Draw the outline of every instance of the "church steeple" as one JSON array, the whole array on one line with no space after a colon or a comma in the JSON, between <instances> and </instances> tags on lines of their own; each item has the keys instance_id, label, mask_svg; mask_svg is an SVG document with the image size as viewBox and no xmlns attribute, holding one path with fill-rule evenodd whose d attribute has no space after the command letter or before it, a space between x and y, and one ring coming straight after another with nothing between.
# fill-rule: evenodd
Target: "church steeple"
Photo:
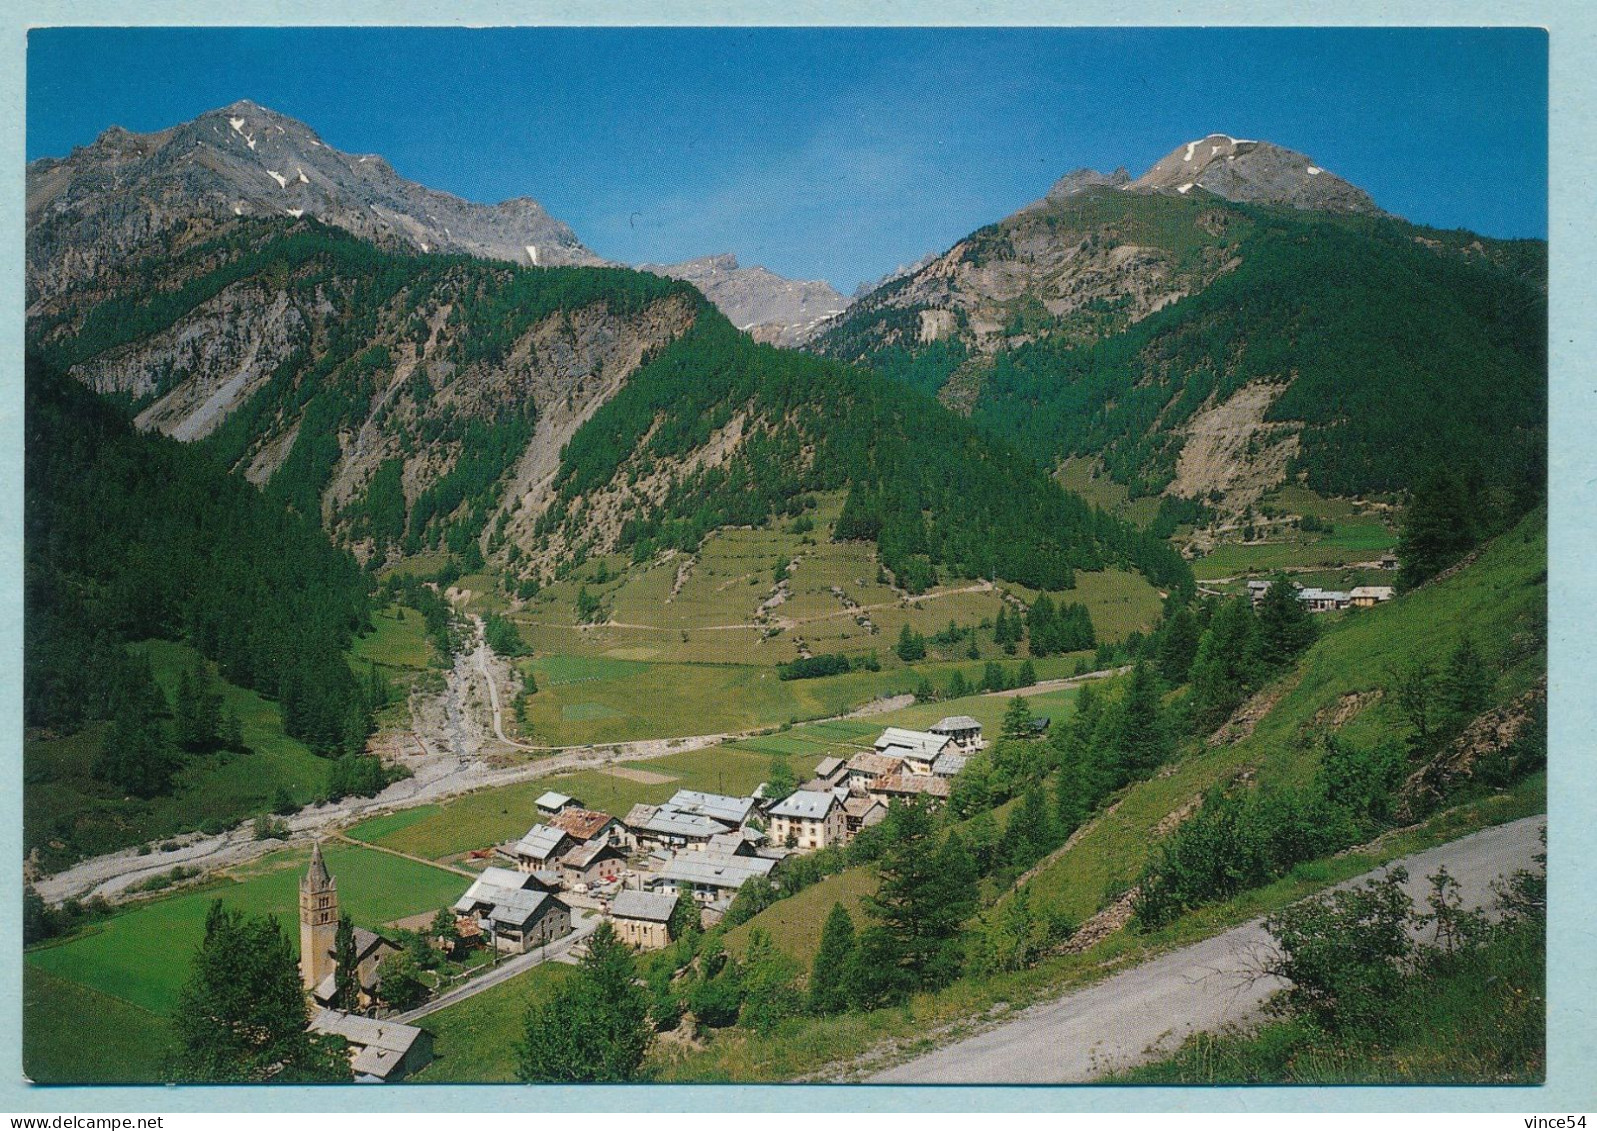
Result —
<instances>
[{"instance_id":1,"label":"church steeple","mask_svg":"<svg viewBox=\"0 0 1597 1131\"><path fill-rule=\"evenodd\" d=\"M300 965L303 985L308 990L313 989L334 970L335 963L332 955L339 916L339 904L335 880L328 871L318 842L314 845L309 867L299 886L300 934Z\"/></svg>"}]
</instances>

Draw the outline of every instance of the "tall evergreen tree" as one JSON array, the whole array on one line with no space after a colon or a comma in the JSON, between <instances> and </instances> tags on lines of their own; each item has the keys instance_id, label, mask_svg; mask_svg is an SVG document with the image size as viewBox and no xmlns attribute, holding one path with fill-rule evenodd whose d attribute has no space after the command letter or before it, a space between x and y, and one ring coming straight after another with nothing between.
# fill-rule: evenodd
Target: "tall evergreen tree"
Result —
<instances>
[{"instance_id":1,"label":"tall evergreen tree","mask_svg":"<svg viewBox=\"0 0 1597 1131\"><path fill-rule=\"evenodd\" d=\"M204 937L194 954L188 979L181 989L172 1019L178 1045L167 1075L176 1083L336 1082L352 1079L344 1040L308 1034L308 1008L290 943L274 916L248 917L216 900L207 913Z\"/></svg>"},{"instance_id":2,"label":"tall evergreen tree","mask_svg":"<svg viewBox=\"0 0 1597 1131\"><path fill-rule=\"evenodd\" d=\"M1439 681L1438 700L1448 725L1452 727L1462 727L1488 706L1494 679L1470 634L1466 634L1451 654Z\"/></svg>"},{"instance_id":3,"label":"tall evergreen tree","mask_svg":"<svg viewBox=\"0 0 1597 1131\"><path fill-rule=\"evenodd\" d=\"M1182 605L1167 619L1159 636L1155 662L1162 677L1174 687L1187 682L1196 653L1201 633L1195 617L1189 607Z\"/></svg>"},{"instance_id":4,"label":"tall evergreen tree","mask_svg":"<svg viewBox=\"0 0 1597 1131\"><path fill-rule=\"evenodd\" d=\"M1402 523L1397 550L1400 568L1399 581L1404 588L1413 588L1455 563L1474 545L1476 527L1473 510L1462 482L1449 468L1440 465L1420 480L1413 489Z\"/></svg>"},{"instance_id":5,"label":"tall evergreen tree","mask_svg":"<svg viewBox=\"0 0 1597 1131\"><path fill-rule=\"evenodd\" d=\"M1279 668L1287 664L1311 645L1316 637L1316 628L1311 616L1286 576L1276 577L1262 599L1256 613L1257 627L1257 652L1260 662L1267 668Z\"/></svg>"},{"instance_id":6,"label":"tall evergreen tree","mask_svg":"<svg viewBox=\"0 0 1597 1131\"><path fill-rule=\"evenodd\" d=\"M1013 741L1030 737L1032 726L1032 715L1029 704L1025 697L1018 694L1012 697L1004 715L1001 727L1002 738Z\"/></svg>"},{"instance_id":7,"label":"tall evergreen tree","mask_svg":"<svg viewBox=\"0 0 1597 1131\"><path fill-rule=\"evenodd\" d=\"M835 903L823 927L821 939L812 967L809 984L808 1005L810 1012L822 1015L841 1012L847 1009L849 1003L847 983L848 971L856 950L855 928L851 917L841 903Z\"/></svg>"},{"instance_id":8,"label":"tall evergreen tree","mask_svg":"<svg viewBox=\"0 0 1597 1131\"><path fill-rule=\"evenodd\" d=\"M522 1081L560 1083L586 1082L603 1083L626 1082L637 1078L653 1035L648 1019L649 997L647 990L636 983L637 973L632 951L616 936L610 923L603 923L589 936L588 949L576 976L562 983L548 998L529 1007L524 1023L524 1037L517 1049L517 1074Z\"/></svg>"},{"instance_id":9,"label":"tall evergreen tree","mask_svg":"<svg viewBox=\"0 0 1597 1131\"><path fill-rule=\"evenodd\" d=\"M1256 619L1246 598L1237 598L1220 605L1201 639L1190 672L1194 713L1199 726L1208 728L1220 724L1256 685L1259 675Z\"/></svg>"},{"instance_id":10,"label":"tall evergreen tree","mask_svg":"<svg viewBox=\"0 0 1597 1131\"><path fill-rule=\"evenodd\" d=\"M1119 708L1115 746L1126 780L1144 776L1169 759L1174 754L1174 741L1164 714L1161 687L1150 666L1139 660L1134 666Z\"/></svg>"},{"instance_id":11,"label":"tall evergreen tree","mask_svg":"<svg viewBox=\"0 0 1597 1131\"><path fill-rule=\"evenodd\" d=\"M348 1012L359 1010L361 989L352 919L347 915L342 915L337 925L334 944L335 972L334 994L331 1007Z\"/></svg>"}]
</instances>

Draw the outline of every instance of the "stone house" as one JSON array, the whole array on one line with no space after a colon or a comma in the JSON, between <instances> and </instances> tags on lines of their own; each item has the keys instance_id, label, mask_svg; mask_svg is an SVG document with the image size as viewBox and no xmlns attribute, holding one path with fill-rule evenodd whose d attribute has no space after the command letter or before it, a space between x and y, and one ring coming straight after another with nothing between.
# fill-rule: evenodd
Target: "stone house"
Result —
<instances>
[{"instance_id":1,"label":"stone house","mask_svg":"<svg viewBox=\"0 0 1597 1131\"><path fill-rule=\"evenodd\" d=\"M433 1059L432 1035L423 1029L386 1020L378 1020L328 1009L319 1009L308 1024L309 1032L340 1036L348 1043L352 1069L356 1083L379 1083L396 1082L418 1071Z\"/></svg>"},{"instance_id":2,"label":"stone house","mask_svg":"<svg viewBox=\"0 0 1597 1131\"><path fill-rule=\"evenodd\" d=\"M769 813L769 837L772 845L792 847L802 851L810 851L845 843L848 838L847 822L842 803L835 793L799 790L772 808Z\"/></svg>"},{"instance_id":3,"label":"stone house","mask_svg":"<svg viewBox=\"0 0 1597 1131\"><path fill-rule=\"evenodd\" d=\"M661 949L670 943L668 925L680 897L674 894L626 890L617 893L610 905L609 912L615 931L622 941L640 950Z\"/></svg>"}]
</instances>

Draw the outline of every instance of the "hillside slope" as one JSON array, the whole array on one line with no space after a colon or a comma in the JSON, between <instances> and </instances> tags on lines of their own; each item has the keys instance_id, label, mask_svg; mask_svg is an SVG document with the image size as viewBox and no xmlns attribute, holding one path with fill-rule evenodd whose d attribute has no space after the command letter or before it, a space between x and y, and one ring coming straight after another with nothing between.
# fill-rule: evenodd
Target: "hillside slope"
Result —
<instances>
[{"instance_id":1,"label":"hillside slope","mask_svg":"<svg viewBox=\"0 0 1597 1131\"><path fill-rule=\"evenodd\" d=\"M1524 490L1541 476L1546 410L1546 245L1540 241L1504 241L1422 228L1385 215L1363 193L1287 149L1215 135L1178 149L1138 180L1081 170L1061 180L1043 200L974 233L928 264L861 297L808 347L924 389L1049 465L1073 456L1097 460L1135 496L1165 493L1212 501L1238 513L1275 486L1298 482L1337 495L1398 490L1449 452L1471 452L1480 480L1505 490Z\"/></svg>"},{"instance_id":2,"label":"hillside slope","mask_svg":"<svg viewBox=\"0 0 1597 1131\"><path fill-rule=\"evenodd\" d=\"M228 233L173 256L154 256L119 268L108 290L70 291L54 316L34 320L34 344L82 382L130 402L141 425L204 443L224 462L327 529L366 562L446 549L472 570L491 560L512 586L546 582L591 555L625 548L641 560L662 549L692 549L709 530L802 511L810 492L849 489L840 538L877 541L888 568L918 592L944 567L958 576L1000 576L1044 588L1068 588L1075 570L1130 564L1164 587L1187 588L1191 576L1168 547L1099 514L1052 484L1031 463L913 392L833 363L754 344L682 281L608 268L513 268L458 257L389 254L308 218L234 222Z\"/></svg>"}]
</instances>

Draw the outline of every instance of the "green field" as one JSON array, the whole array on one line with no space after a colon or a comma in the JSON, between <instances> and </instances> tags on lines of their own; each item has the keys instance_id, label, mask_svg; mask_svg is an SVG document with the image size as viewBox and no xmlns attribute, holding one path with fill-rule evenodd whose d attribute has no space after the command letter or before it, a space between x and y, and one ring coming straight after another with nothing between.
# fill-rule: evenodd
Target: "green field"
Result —
<instances>
[{"instance_id":1,"label":"green field","mask_svg":"<svg viewBox=\"0 0 1597 1131\"><path fill-rule=\"evenodd\" d=\"M799 961L807 972L819 947L825 921L835 904L842 904L852 918L857 931L869 920L861 902L875 891L880 879L873 868L853 867L821 880L793 896L778 901L747 922L727 932L723 940L729 952L741 955L753 929L765 929L779 949Z\"/></svg>"},{"instance_id":2,"label":"green field","mask_svg":"<svg viewBox=\"0 0 1597 1131\"><path fill-rule=\"evenodd\" d=\"M400 606L391 606L372 615L374 632L356 639L352 652L360 660L373 662L388 668L418 670L425 669L430 662L431 648L426 637L424 620L418 611Z\"/></svg>"},{"instance_id":3,"label":"green field","mask_svg":"<svg viewBox=\"0 0 1597 1131\"><path fill-rule=\"evenodd\" d=\"M23 1069L29 1081L42 1084L98 1084L157 1082L172 1038L165 1018L68 979L57 977L32 962L23 963Z\"/></svg>"},{"instance_id":4,"label":"green field","mask_svg":"<svg viewBox=\"0 0 1597 1131\"><path fill-rule=\"evenodd\" d=\"M417 1083L504 1083L516 1080L516 1045L523 1039L525 1014L529 1006L548 997L558 985L576 974L576 968L556 961L542 964L452 1006L428 1015L420 1024L434 1035L435 1060L408 1080Z\"/></svg>"},{"instance_id":5,"label":"green field","mask_svg":"<svg viewBox=\"0 0 1597 1131\"><path fill-rule=\"evenodd\" d=\"M351 838L369 843L378 843L385 837L435 816L441 811L437 804L425 804L366 819L345 830L345 834Z\"/></svg>"},{"instance_id":6,"label":"green field","mask_svg":"<svg viewBox=\"0 0 1597 1131\"><path fill-rule=\"evenodd\" d=\"M65 941L28 950L26 962L60 978L72 980L157 1015L168 1014L187 975L190 956L203 937L204 918L216 898L250 913L278 915L298 951L297 886L309 855L306 850L289 850L272 854L240 882L224 880L199 891L162 898L133 907ZM464 877L419 863L350 845L332 844L323 849L327 864L337 881L341 907L360 926L374 928L398 918L437 909L454 901L465 887Z\"/></svg>"}]
</instances>

